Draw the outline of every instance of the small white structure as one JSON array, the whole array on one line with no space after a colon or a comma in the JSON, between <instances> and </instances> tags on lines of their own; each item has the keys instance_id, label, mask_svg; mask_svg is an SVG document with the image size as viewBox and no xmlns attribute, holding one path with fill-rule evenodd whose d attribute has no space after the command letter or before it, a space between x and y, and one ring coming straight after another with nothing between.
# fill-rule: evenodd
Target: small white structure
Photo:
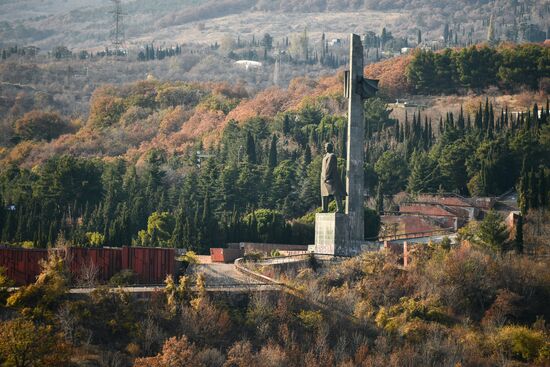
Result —
<instances>
[{"instance_id":1,"label":"small white structure","mask_svg":"<svg viewBox=\"0 0 550 367\"><path fill-rule=\"evenodd\" d=\"M263 66L261 62L249 60L239 60L235 62L235 65L242 67L243 67L247 70L252 69L259 69Z\"/></svg>"}]
</instances>

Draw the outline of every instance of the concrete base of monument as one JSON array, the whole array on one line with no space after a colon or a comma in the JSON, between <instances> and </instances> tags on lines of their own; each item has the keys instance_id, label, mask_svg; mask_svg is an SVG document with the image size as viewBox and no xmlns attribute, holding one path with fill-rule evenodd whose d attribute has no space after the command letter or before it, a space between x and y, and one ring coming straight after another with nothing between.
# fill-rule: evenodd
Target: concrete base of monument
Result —
<instances>
[{"instance_id":1,"label":"concrete base of monument","mask_svg":"<svg viewBox=\"0 0 550 367\"><path fill-rule=\"evenodd\" d=\"M350 239L349 230L349 219L347 215L342 213L318 213L315 218L315 248L314 252L320 254L326 254L342 256L354 256L362 253L362 241L354 241Z\"/></svg>"}]
</instances>

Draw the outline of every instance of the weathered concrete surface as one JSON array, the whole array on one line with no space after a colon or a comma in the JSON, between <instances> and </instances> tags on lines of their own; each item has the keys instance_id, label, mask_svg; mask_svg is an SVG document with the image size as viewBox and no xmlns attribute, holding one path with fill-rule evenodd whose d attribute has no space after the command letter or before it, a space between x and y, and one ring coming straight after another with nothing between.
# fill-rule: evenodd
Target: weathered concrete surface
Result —
<instances>
[{"instance_id":1,"label":"weathered concrete surface","mask_svg":"<svg viewBox=\"0 0 550 367\"><path fill-rule=\"evenodd\" d=\"M234 264L214 263L210 264L198 264L189 266L186 273L190 275L202 273L204 274L207 288L250 285L256 285L262 283L237 271Z\"/></svg>"},{"instance_id":2,"label":"weathered concrete surface","mask_svg":"<svg viewBox=\"0 0 550 367\"><path fill-rule=\"evenodd\" d=\"M364 195L364 147L365 125L363 109L363 99L358 90L363 79L363 46L359 35L351 34L350 39L350 80L349 84L347 146L346 189L348 196L346 203L346 213L349 218L349 246L353 246L360 243L364 240L364 213L363 209Z\"/></svg>"},{"instance_id":3,"label":"weathered concrete surface","mask_svg":"<svg viewBox=\"0 0 550 367\"><path fill-rule=\"evenodd\" d=\"M349 224L347 215L340 213L317 213L315 219L315 252L319 254L342 254L346 252L346 247L349 241L348 230Z\"/></svg>"}]
</instances>

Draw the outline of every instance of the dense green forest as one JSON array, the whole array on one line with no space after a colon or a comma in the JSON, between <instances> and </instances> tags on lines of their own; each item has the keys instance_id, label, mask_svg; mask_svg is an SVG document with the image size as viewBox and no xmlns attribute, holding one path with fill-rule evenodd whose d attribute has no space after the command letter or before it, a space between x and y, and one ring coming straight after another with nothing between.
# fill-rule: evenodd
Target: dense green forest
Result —
<instances>
[{"instance_id":1,"label":"dense green forest","mask_svg":"<svg viewBox=\"0 0 550 367\"><path fill-rule=\"evenodd\" d=\"M426 94L440 93L453 94L465 90L481 91L493 86L509 91L516 91L522 88L537 90L538 89L548 92L550 87L550 48L532 44L513 47L494 48L485 46L481 47L474 46L455 50L447 49L441 52L436 52L421 50L416 51L407 69L407 78L415 93Z\"/></svg>"}]
</instances>

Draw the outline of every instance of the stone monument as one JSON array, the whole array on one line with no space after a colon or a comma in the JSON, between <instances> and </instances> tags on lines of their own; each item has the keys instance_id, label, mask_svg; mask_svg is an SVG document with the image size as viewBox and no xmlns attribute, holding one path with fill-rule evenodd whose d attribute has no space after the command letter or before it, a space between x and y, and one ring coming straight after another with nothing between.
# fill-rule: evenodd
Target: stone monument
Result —
<instances>
[{"instance_id":1,"label":"stone monument","mask_svg":"<svg viewBox=\"0 0 550 367\"><path fill-rule=\"evenodd\" d=\"M316 215L315 222L315 253L350 256L355 255L361 251L361 246L364 242L364 149L365 125L363 109L364 100L374 96L378 89L378 81L364 78L363 73L363 46L359 35L351 34L350 39L350 70L345 73L344 87L345 95L348 100L347 155L346 174L346 186L347 198L344 213L321 213Z\"/></svg>"},{"instance_id":2,"label":"stone monument","mask_svg":"<svg viewBox=\"0 0 550 367\"><path fill-rule=\"evenodd\" d=\"M337 212L342 213L343 211L342 198L346 196L340 177L338 170L337 156L334 153L334 148L332 143L326 143L325 148L326 154L322 161L321 179L320 182L322 202L322 212L327 213L331 196L336 202Z\"/></svg>"}]
</instances>

